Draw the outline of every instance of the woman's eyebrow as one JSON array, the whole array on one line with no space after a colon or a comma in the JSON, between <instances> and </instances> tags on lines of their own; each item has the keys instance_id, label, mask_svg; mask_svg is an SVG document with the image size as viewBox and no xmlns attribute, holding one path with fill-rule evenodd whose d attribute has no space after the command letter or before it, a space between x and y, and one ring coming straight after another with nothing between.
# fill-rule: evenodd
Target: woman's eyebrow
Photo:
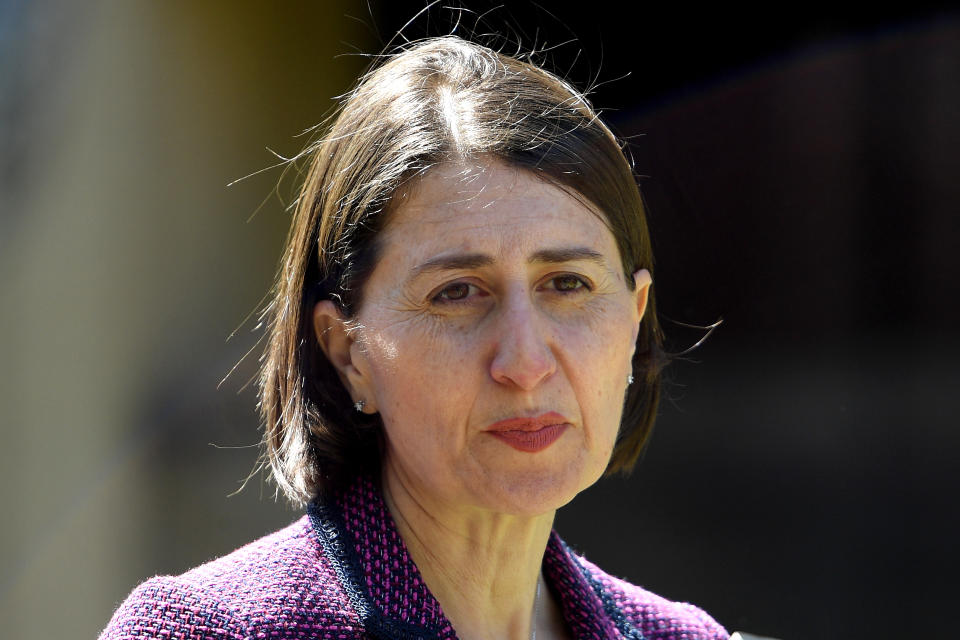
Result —
<instances>
[{"instance_id":1,"label":"woman's eyebrow","mask_svg":"<svg viewBox=\"0 0 960 640\"><path fill-rule=\"evenodd\" d=\"M607 266L606 260L603 254L593 249L587 247L577 246L572 247L564 247L552 249L542 249L535 252L528 260L529 263L560 263L586 260L597 264L601 266Z\"/></svg>"},{"instance_id":2,"label":"woman's eyebrow","mask_svg":"<svg viewBox=\"0 0 960 640\"><path fill-rule=\"evenodd\" d=\"M486 254L474 253L468 253L464 254L442 255L430 259L414 268L411 275L411 279L415 278L425 273L448 270L469 269L474 269L493 264L494 260L492 257Z\"/></svg>"},{"instance_id":3,"label":"woman's eyebrow","mask_svg":"<svg viewBox=\"0 0 960 640\"><path fill-rule=\"evenodd\" d=\"M443 255L432 258L412 269L411 280L426 273L449 270L472 269L488 266L494 263L494 258L488 254L476 253L466 253L462 254ZM537 250L529 258L527 263L560 263L584 260L596 263L601 266L607 266L606 261L603 254L587 247L575 246Z\"/></svg>"}]
</instances>

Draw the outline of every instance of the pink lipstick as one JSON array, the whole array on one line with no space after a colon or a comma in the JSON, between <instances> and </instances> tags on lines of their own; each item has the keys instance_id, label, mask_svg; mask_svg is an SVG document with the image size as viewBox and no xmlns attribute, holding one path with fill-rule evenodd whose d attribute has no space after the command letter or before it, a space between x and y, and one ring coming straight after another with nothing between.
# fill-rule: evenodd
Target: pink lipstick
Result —
<instances>
[{"instance_id":1,"label":"pink lipstick","mask_svg":"<svg viewBox=\"0 0 960 640\"><path fill-rule=\"evenodd\" d=\"M537 417L523 418L512 418L496 422L488 427L487 433L499 439L517 450L530 453L534 453L545 449L558 439L570 425L566 418L557 412L549 412Z\"/></svg>"}]
</instances>

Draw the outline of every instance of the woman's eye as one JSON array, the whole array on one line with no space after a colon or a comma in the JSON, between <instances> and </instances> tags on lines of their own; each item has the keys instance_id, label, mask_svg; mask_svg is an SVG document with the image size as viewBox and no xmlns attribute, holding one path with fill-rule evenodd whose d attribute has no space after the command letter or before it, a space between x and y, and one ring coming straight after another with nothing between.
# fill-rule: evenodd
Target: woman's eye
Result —
<instances>
[{"instance_id":1,"label":"woman's eye","mask_svg":"<svg viewBox=\"0 0 960 640\"><path fill-rule=\"evenodd\" d=\"M562 292L568 292L575 291L582 288L588 288L585 282L579 277L574 275L566 274L552 278L551 281L555 290Z\"/></svg>"},{"instance_id":2,"label":"woman's eye","mask_svg":"<svg viewBox=\"0 0 960 640\"><path fill-rule=\"evenodd\" d=\"M445 287L433 297L435 301L444 302L454 302L463 300L469 297L477 287L468 283L459 282L451 284Z\"/></svg>"}]
</instances>

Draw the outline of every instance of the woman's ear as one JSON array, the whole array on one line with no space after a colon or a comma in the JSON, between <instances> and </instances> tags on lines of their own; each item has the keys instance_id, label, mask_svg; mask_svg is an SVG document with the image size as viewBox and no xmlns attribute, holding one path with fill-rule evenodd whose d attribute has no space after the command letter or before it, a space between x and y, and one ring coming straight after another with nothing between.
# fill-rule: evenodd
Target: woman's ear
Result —
<instances>
[{"instance_id":1,"label":"woman's ear","mask_svg":"<svg viewBox=\"0 0 960 640\"><path fill-rule=\"evenodd\" d=\"M633 332L633 348L635 349L641 321L645 313L648 299L649 288L652 283L652 277L647 269L640 269L633 273L634 285L633 293L635 297L637 314Z\"/></svg>"},{"instance_id":2,"label":"woman's ear","mask_svg":"<svg viewBox=\"0 0 960 640\"><path fill-rule=\"evenodd\" d=\"M355 359L362 357L361 350L353 348L355 340L351 333L346 320L340 311L331 300L323 300L315 304L313 318L314 330L319 346L336 371L341 381L355 403L359 405L362 411L369 414L377 413L368 377L364 374L365 367Z\"/></svg>"},{"instance_id":3,"label":"woman's ear","mask_svg":"<svg viewBox=\"0 0 960 640\"><path fill-rule=\"evenodd\" d=\"M652 279L651 275L647 269L640 269L633 273L634 283L634 293L636 296L638 319L642 320L646 309L648 297L649 288L652 283Z\"/></svg>"}]
</instances>

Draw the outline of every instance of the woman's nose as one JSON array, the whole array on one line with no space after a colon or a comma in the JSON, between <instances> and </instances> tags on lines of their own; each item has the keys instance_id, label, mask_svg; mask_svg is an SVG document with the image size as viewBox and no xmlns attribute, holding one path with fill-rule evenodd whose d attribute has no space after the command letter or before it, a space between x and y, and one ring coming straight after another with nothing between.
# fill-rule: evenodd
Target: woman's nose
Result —
<instances>
[{"instance_id":1,"label":"woman's nose","mask_svg":"<svg viewBox=\"0 0 960 640\"><path fill-rule=\"evenodd\" d=\"M557 365L551 346L550 327L529 299L528 295L524 295L525 300L515 301L502 309L496 328L497 347L490 368L492 378L502 384L514 386L526 391L531 390L553 374Z\"/></svg>"}]
</instances>

